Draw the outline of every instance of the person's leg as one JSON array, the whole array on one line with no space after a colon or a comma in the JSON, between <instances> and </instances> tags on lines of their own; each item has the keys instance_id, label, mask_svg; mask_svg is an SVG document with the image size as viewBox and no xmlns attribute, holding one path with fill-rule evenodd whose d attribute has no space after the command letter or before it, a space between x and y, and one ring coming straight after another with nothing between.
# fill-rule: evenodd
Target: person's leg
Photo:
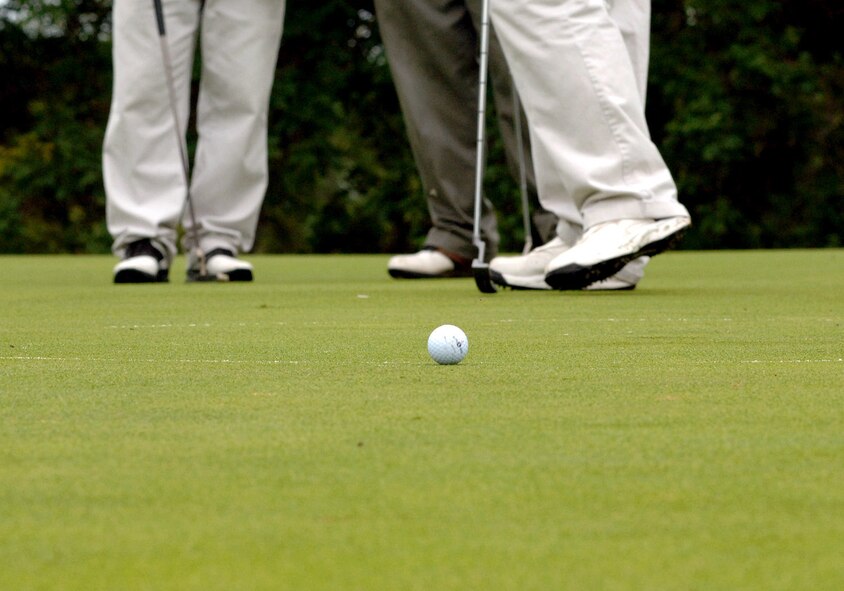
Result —
<instances>
[{"instance_id":1,"label":"person's leg","mask_svg":"<svg viewBox=\"0 0 844 591\"><path fill-rule=\"evenodd\" d=\"M619 242L628 231L635 231L636 237L622 254L605 259L606 252L596 255L598 260L586 260L576 282L567 282L560 288L573 288L587 280L598 281L614 273L637 256L658 253L654 248L667 246L666 240L688 224L688 212L677 200L673 179L649 136L635 73L618 26L612 21L604 0L517 0L492 5L492 17L509 60L530 121L536 159L537 179L542 203L566 222L581 214L585 229L621 220L653 220L684 218L684 224L662 224L657 228L629 227L611 238ZM596 234L587 232L569 252L581 253L587 236L593 243ZM603 231L599 239L605 243L610 236ZM548 264L552 268L559 257ZM561 75L548 75L557 70Z\"/></svg>"},{"instance_id":2,"label":"person's leg","mask_svg":"<svg viewBox=\"0 0 844 591\"><path fill-rule=\"evenodd\" d=\"M477 35L464 0L421 0L417 2L395 2L391 0L375 0L376 16L405 121L408 137L427 198L432 225L425 242L426 247L442 249L469 261L476 255L472 240L473 205L476 143L478 64L477 59ZM489 201L484 200L481 228L489 256L495 256L499 239L493 210Z\"/></svg>"},{"instance_id":3,"label":"person's leg","mask_svg":"<svg viewBox=\"0 0 844 591\"><path fill-rule=\"evenodd\" d=\"M527 255L499 257L490 263L493 276L500 285L528 289L551 289L544 279L546 266L550 261L573 245L583 233L580 212L574 207L570 207L566 216L557 222L557 230L564 239L556 235ZM638 91L644 104L647 86L650 34L650 0L612 0L609 4L609 15L621 31L625 46L632 63ZM596 289L632 289L642 279L648 259L643 257L628 264L613 281L605 281L591 288ZM549 166L551 156L540 151L538 158Z\"/></svg>"},{"instance_id":4,"label":"person's leg","mask_svg":"<svg viewBox=\"0 0 844 591\"><path fill-rule=\"evenodd\" d=\"M661 218L688 214L677 200L674 182L657 149L650 139L635 74L620 31L610 17L604 0L513 0L506 3L492 3L492 14L503 46L508 55L531 124L533 140L548 157L550 166L537 167L540 195L553 212L561 203L572 201L583 215L585 228L606 221L628 218ZM558 76L548 74L555 71L561 72Z\"/></svg>"},{"instance_id":5,"label":"person's leg","mask_svg":"<svg viewBox=\"0 0 844 591\"><path fill-rule=\"evenodd\" d=\"M285 3L278 0L207 0L203 11L201 38L202 68L197 110L198 141L192 180L191 192L199 225L200 244L205 252L224 249L234 254L250 250L253 246L258 219L268 182L267 135L269 100L281 36ZM189 227L190 219L186 216L183 222Z\"/></svg>"},{"instance_id":6,"label":"person's leg","mask_svg":"<svg viewBox=\"0 0 844 591\"><path fill-rule=\"evenodd\" d=\"M107 226L114 240L114 253L125 257L128 245L147 239L164 255L160 263L164 272L177 249L176 238L177 225L185 204L186 187L173 120L152 2L116 2L113 11L113 60L114 76L112 102L103 148L103 165ZM168 46L172 58L177 101L183 127L188 120L190 77L199 17L199 1L164 1Z\"/></svg>"}]
</instances>

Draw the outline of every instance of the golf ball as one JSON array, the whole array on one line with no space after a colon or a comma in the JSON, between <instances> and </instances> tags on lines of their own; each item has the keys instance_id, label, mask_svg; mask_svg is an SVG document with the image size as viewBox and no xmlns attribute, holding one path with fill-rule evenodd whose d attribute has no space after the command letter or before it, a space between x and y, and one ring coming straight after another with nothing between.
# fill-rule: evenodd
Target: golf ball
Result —
<instances>
[{"instance_id":1,"label":"golf ball","mask_svg":"<svg viewBox=\"0 0 844 591\"><path fill-rule=\"evenodd\" d=\"M457 364L465 358L468 352L469 346L466 334L457 326L447 324L440 326L433 330L428 339L428 351L433 360L439 364L448 365Z\"/></svg>"}]
</instances>

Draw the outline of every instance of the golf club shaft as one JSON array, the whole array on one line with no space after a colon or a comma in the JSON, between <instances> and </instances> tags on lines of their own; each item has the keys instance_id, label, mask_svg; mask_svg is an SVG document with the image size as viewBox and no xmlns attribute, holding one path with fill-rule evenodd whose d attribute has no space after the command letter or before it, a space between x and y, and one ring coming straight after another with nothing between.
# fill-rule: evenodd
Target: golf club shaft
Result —
<instances>
[{"instance_id":1,"label":"golf club shaft","mask_svg":"<svg viewBox=\"0 0 844 591\"><path fill-rule=\"evenodd\" d=\"M480 230L483 199L483 182L485 163L485 129L489 40L489 0L483 0L482 5L480 40L478 101L476 148L476 157L474 199L473 234L473 241L478 251L477 260L485 262L485 244L481 238Z\"/></svg>"},{"instance_id":2,"label":"golf club shaft","mask_svg":"<svg viewBox=\"0 0 844 591\"><path fill-rule=\"evenodd\" d=\"M491 279L489 265L486 261L486 245L481 236L480 226L483 201L483 182L485 163L485 129L490 23L489 25L490 0L483 0L480 39L477 139L475 182L473 228L473 244L477 250L477 256L472 262L472 270L476 285L481 293L493 293L497 291Z\"/></svg>"},{"instance_id":3,"label":"golf club shaft","mask_svg":"<svg viewBox=\"0 0 844 591\"><path fill-rule=\"evenodd\" d=\"M174 70L167 40L165 21L162 0L153 0L161 50L162 60L165 75L170 107L173 119L175 132L183 171L186 191L186 205L192 226L191 230L194 253L198 260L200 276L207 275L205 258L199 244L197 219L190 191L190 169L188 159L188 152L178 108L173 70Z\"/></svg>"}]
</instances>

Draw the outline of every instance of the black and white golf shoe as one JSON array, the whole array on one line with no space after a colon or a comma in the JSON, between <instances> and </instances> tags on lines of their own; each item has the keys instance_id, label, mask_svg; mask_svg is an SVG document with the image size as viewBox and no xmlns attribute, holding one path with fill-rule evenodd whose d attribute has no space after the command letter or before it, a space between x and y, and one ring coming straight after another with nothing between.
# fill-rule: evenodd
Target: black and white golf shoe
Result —
<instances>
[{"instance_id":1,"label":"black and white golf shoe","mask_svg":"<svg viewBox=\"0 0 844 591\"><path fill-rule=\"evenodd\" d=\"M144 283L167 282L169 277L169 262L164 253L154 246L150 239L144 238L133 242L126 246L122 260L114 267L114 283L118 284L133 283Z\"/></svg>"},{"instance_id":2,"label":"black and white golf shoe","mask_svg":"<svg viewBox=\"0 0 844 591\"><path fill-rule=\"evenodd\" d=\"M253 268L251 264L236 257L233 251L222 248L217 248L205 254L205 273L202 272L200 261L192 255L187 273L187 281L192 282L199 281L222 282L249 282L253 280Z\"/></svg>"},{"instance_id":3,"label":"black and white golf shoe","mask_svg":"<svg viewBox=\"0 0 844 591\"><path fill-rule=\"evenodd\" d=\"M677 216L658 220L646 219L627 219L602 223L588 229L576 244L562 252L550 261L546 268L545 282L553 289L562 290L582 289L615 275L634 259L645 256L654 256L673 246L691 223L688 216Z\"/></svg>"},{"instance_id":4,"label":"black and white golf shoe","mask_svg":"<svg viewBox=\"0 0 844 591\"><path fill-rule=\"evenodd\" d=\"M515 256L499 256L490 261L490 275L494 283L517 290L549 290L553 288L545 281L546 269L549 262L571 247L560 238L556 237L547 243L532 250L527 254ZM591 291L633 290L642 278L644 269L648 261L648 257L639 257L626 264L619 272L608 278L588 285L582 288Z\"/></svg>"}]
</instances>

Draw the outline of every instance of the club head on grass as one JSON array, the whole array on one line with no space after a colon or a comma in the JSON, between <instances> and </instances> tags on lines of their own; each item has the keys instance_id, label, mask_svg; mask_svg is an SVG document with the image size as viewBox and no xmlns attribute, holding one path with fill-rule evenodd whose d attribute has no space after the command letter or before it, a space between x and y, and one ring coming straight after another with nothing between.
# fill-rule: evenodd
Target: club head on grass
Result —
<instances>
[{"instance_id":1,"label":"club head on grass","mask_svg":"<svg viewBox=\"0 0 844 591\"><path fill-rule=\"evenodd\" d=\"M217 283L222 282L229 282L230 278L226 274L222 273L214 275L207 274L203 275L196 273L188 275L187 282L213 282Z\"/></svg>"},{"instance_id":2,"label":"club head on grass","mask_svg":"<svg viewBox=\"0 0 844 591\"><path fill-rule=\"evenodd\" d=\"M490 276L489 265L480 260L474 260L472 263L472 270L476 285L480 292L490 294L497 293L497 288L493 283Z\"/></svg>"}]
</instances>

